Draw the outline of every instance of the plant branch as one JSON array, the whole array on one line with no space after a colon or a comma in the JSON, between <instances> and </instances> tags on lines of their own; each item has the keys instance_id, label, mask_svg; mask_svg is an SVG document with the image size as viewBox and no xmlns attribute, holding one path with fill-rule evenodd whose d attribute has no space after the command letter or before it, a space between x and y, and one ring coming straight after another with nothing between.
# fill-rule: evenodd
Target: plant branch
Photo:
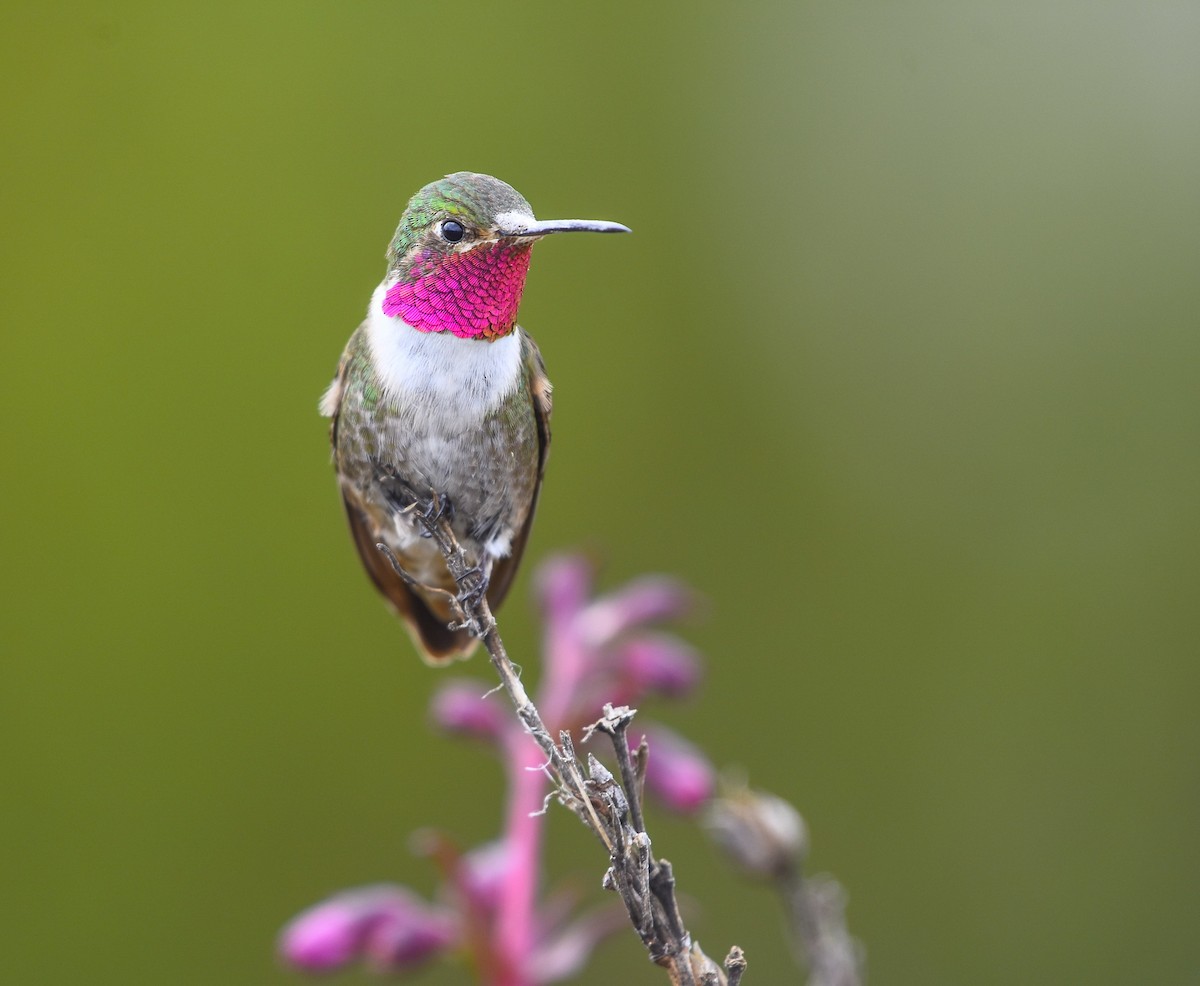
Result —
<instances>
[{"instance_id":1,"label":"plant branch","mask_svg":"<svg viewBox=\"0 0 1200 986\"><path fill-rule=\"evenodd\" d=\"M377 478L385 492L400 509L409 510L444 556L449 572L461 590L456 602L464 627L481 640L521 723L547 756L546 769L558 800L575 813L606 847L610 862L603 884L617 892L652 961L668 970L672 986L737 986L746 964L740 949L732 949L723 970L694 943L678 910L673 872L669 861L655 859L644 825L638 767L629 749L626 733L635 711L628 708L605 706L604 716L587 731L604 731L612 741L621 775L621 783L591 755L585 766L579 762L569 731L561 732L556 743L526 691L502 641L485 594L486 575L471 563L455 535L438 496L422 503L397 478L384 472ZM376 545L403 579L413 582L386 545Z\"/></svg>"}]
</instances>

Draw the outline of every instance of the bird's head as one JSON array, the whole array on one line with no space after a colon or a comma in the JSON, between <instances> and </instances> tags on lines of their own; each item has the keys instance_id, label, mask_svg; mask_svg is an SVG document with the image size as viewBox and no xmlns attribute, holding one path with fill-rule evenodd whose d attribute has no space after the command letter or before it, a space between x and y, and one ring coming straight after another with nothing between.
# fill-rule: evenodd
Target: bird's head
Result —
<instances>
[{"instance_id":1,"label":"bird's head","mask_svg":"<svg viewBox=\"0 0 1200 986\"><path fill-rule=\"evenodd\" d=\"M383 312L423 332L448 332L463 338L494 340L513 332L534 242L544 236L564 232L629 232L626 226L606 221L580 220L537 221L528 202L511 186L488 175L460 171L423 187L409 202L387 253L388 267Z\"/></svg>"}]
</instances>

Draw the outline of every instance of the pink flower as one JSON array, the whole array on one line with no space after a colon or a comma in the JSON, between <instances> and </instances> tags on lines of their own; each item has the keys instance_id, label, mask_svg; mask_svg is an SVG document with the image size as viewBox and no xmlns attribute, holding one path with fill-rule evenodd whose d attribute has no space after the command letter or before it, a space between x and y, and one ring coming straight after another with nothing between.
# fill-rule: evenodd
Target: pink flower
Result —
<instances>
[{"instance_id":1,"label":"pink flower","mask_svg":"<svg viewBox=\"0 0 1200 986\"><path fill-rule=\"evenodd\" d=\"M460 858L455 877L455 881L459 889L473 906L487 912L494 911L501 901L503 888L510 875L511 864L508 846L504 840L498 840L478 847Z\"/></svg>"},{"instance_id":2,"label":"pink flower","mask_svg":"<svg viewBox=\"0 0 1200 986\"><path fill-rule=\"evenodd\" d=\"M540 604L549 622L572 617L586 605L592 582L592 568L586 559L577 555L558 555L541 564L535 577Z\"/></svg>"},{"instance_id":3,"label":"pink flower","mask_svg":"<svg viewBox=\"0 0 1200 986\"><path fill-rule=\"evenodd\" d=\"M387 885L376 885L344 891L301 913L284 928L280 936L279 951L285 961L307 971L329 971L366 956L378 967L397 970L418 964L453 943L457 935L454 923L449 916L430 907L403 888Z\"/></svg>"},{"instance_id":4,"label":"pink flower","mask_svg":"<svg viewBox=\"0 0 1200 986\"><path fill-rule=\"evenodd\" d=\"M713 794L715 782L713 768L703 753L691 743L661 725L646 731L648 754L646 769L646 787L670 808L683 813L692 813L704 805Z\"/></svg>"},{"instance_id":5,"label":"pink flower","mask_svg":"<svg viewBox=\"0 0 1200 986\"><path fill-rule=\"evenodd\" d=\"M480 680L462 679L445 683L434 696L430 709L431 717L436 724L447 731L472 738L488 741L496 740L502 733L510 718L506 710L502 708L492 695L486 694Z\"/></svg>"},{"instance_id":6,"label":"pink flower","mask_svg":"<svg viewBox=\"0 0 1200 986\"><path fill-rule=\"evenodd\" d=\"M583 916L573 923L539 941L531 962L532 972L538 983L549 983L571 978L581 971L593 951L603 940L628 926L629 918L622 908L604 908Z\"/></svg>"},{"instance_id":7,"label":"pink flower","mask_svg":"<svg viewBox=\"0 0 1200 986\"><path fill-rule=\"evenodd\" d=\"M684 696L696 686L701 674L699 657L692 648L673 635L646 633L632 638L619 647L616 654L616 664L635 695L654 693L672 697Z\"/></svg>"},{"instance_id":8,"label":"pink flower","mask_svg":"<svg viewBox=\"0 0 1200 986\"><path fill-rule=\"evenodd\" d=\"M581 636L588 645L595 648L604 647L632 628L645 624L681 618L694 610L695 595L677 580L661 576L647 576L631 581L619 589L594 601L579 615Z\"/></svg>"},{"instance_id":9,"label":"pink flower","mask_svg":"<svg viewBox=\"0 0 1200 986\"><path fill-rule=\"evenodd\" d=\"M395 909L382 915L369 931L363 950L373 966L383 971L399 971L420 965L455 942L457 935L456 923L447 915L424 907L407 909Z\"/></svg>"}]
</instances>

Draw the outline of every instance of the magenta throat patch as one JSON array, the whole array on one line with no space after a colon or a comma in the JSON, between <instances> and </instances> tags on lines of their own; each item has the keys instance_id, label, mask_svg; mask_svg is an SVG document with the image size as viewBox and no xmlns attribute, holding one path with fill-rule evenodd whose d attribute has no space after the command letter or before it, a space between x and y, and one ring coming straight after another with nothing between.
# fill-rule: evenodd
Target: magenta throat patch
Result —
<instances>
[{"instance_id":1,"label":"magenta throat patch","mask_svg":"<svg viewBox=\"0 0 1200 986\"><path fill-rule=\"evenodd\" d=\"M425 332L450 332L461 338L495 338L508 334L514 327L531 256L531 244L480 247L441 258L429 273L411 282L398 283L387 291L382 304L384 315L401 318L412 327Z\"/></svg>"}]
</instances>

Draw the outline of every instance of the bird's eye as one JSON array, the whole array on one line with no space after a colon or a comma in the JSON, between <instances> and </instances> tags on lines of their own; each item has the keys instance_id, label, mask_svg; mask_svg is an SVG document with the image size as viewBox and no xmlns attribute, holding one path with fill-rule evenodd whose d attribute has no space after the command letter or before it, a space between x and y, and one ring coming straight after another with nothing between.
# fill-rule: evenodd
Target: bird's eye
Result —
<instances>
[{"instance_id":1,"label":"bird's eye","mask_svg":"<svg viewBox=\"0 0 1200 986\"><path fill-rule=\"evenodd\" d=\"M454 220L444 220L440 227L440 231L443 238L450 243L456 243L462 240L465 234L465 230L462 224Z\"/></svg>"}]
</instances>

